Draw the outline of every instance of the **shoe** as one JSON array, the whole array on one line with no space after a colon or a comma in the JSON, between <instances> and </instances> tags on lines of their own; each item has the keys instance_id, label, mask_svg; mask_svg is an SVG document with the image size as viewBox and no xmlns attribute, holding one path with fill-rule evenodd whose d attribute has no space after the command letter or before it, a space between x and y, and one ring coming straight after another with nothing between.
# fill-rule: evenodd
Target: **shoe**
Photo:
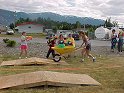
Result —
<instances>
[{"instance_id":1,"label":"shoe","mask_svg":"<svg viewBox=\"0 0 124 93\"><path fill-rule=\"evenodd\" d=\"M96 62L96 58L94 56L93 61L94 62Z\"/></svg>"},{"instance_id":2,"label":"shoe","mask_svg":"<svg viewBox=\"0 0 124 93\"><path fill-rule=\"evenodd\" d=\"M27 59L29 57L24 57Z\"/></svg>"},{"instance_id":3,"label":"shoe","mask_svg":"<svg viewBox=\"0 0 124 93\"><path fill-rule=\"evenodd\" d=\"M21 59L21 57L18 58Z\"/></svg>"}]
</instances>

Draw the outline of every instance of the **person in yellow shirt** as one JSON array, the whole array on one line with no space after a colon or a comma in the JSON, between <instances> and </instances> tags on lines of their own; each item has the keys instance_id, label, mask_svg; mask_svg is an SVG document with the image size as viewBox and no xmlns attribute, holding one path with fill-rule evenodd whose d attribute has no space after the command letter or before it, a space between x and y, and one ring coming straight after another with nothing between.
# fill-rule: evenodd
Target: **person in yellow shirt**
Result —
<instances>
[{"instance_id":1,"label":"person in yellow shirt","mask_svg":"<svg viewBox=\"0 0 124 93\"><path fill-rule=\"evenodd\" d=\"M71 34L69 34L67 40L66 41L67 45L70 45L75 47L75 41Z\"/></svg>"}]
</instances>

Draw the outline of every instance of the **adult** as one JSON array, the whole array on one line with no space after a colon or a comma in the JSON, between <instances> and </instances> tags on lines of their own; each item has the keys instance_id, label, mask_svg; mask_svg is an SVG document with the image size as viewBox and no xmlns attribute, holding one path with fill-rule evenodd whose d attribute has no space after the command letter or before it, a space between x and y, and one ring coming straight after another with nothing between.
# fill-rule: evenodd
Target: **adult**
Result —
<instances>
[{"instance_id":1,"label":"adult","mask_svg":"<svg viewBox=\"0 0 124 93\"><path fill-rule=\"evenodd\" d=\"M112 30L111 39L111 50L113 53L116 46L117 40L117 34L115 33L115 29Z\"/></svg>"},{"instance_id":2,"label":"adult","mask_svg":"<svg viewBox=\"0 0 124 93\"><path fill-rule=\"evenodd\" d=\"M123 42L124 32L122 31L120 31L118 35L118 40L119 38L118 43L118 53L121 54L122 54Z\"/></svg>"},{"instance_id":3,"label":"adult","mask_svg":"<svg viewBox=\"0 0 124 93\"><path fill-rule=\"evenodd\" d=\"M89 39L84 32L81 31L79 32L79 35L82 39L83 40L83 43L81 44L81 48L83 46L83 48L81 53L82 53L83 59L81 60L83 62L84 61L84 58L87 55L88 57L91 57L94 63L96 58L92 56L90 53L90 50L91 50L91 44ZM83 45L84 45L84 46Z\"/></svg>"}]
</instances>

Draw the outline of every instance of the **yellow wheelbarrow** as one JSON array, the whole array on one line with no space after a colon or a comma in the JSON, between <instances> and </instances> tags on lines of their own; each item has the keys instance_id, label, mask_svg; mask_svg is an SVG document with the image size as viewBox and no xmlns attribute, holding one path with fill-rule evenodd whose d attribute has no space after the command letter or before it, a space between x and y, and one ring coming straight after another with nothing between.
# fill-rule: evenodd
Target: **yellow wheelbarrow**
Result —
<instances>
[{"instance_id":1,"label":"yellow wheelbarrow","mask_svg":"<svg viewBox=\"0 0 124 93\"><path fill-rule=\"evenodd\" d=\"M66 46L62 48L61 48L57 46L51 48L53 49L53 50L57 52L57 54L55 54L55 56L53 60L56 62L59 62L63 56L65 59L66 57L62 55L67 54L68 54L76 50L80 49L82 48L76 48L73 46Z\"/></svg>"}]
</instances>

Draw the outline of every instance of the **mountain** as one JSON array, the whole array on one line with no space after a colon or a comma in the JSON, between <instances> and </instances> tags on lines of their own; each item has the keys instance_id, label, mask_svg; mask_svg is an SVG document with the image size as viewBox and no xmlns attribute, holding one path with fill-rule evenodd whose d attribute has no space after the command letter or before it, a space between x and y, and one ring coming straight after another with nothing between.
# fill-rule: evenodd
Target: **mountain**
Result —
<instances>
[{"instance_id":1,"label":"mountain","mask_svg":"<svg viewBox=\"0 0 124 93\"><path fill-rule=\"evenodd\" d=\"M82 24L86 23L84 24L99 25L103 25L105 21L100 19L96 19L89 17L79 17L70 15L70 16L65 15L61 15L49 12L37 13L31 13L19 12L15 12L6 10L0 9L0 24L7 25L11 24L9 23L14 23L14 21L19 19L20 17L22 18L26 18L35 19L39 17L47 19L48 18L49 18L55 21L65 22L72 23L76 23L76 21L78 21Z\"/></svg>"}]
</instances>

